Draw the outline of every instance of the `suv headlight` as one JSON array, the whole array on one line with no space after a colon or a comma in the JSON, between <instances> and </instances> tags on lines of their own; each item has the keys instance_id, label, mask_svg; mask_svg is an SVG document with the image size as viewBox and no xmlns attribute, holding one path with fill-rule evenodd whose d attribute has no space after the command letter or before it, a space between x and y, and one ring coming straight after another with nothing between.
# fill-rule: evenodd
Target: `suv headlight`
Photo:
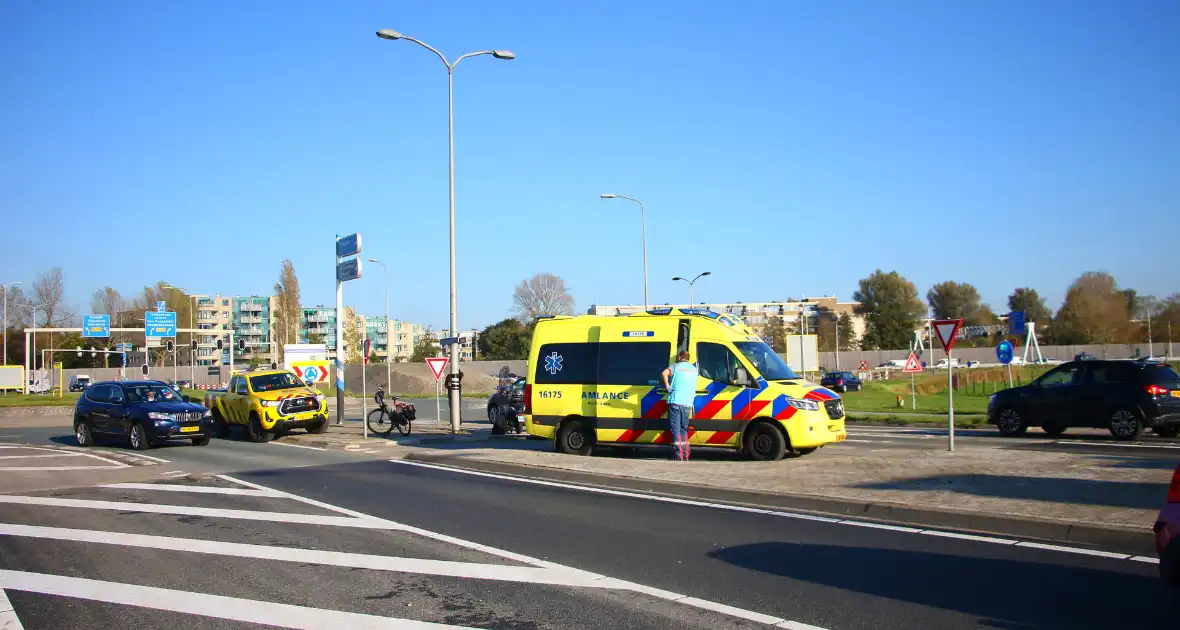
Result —
<instances>
[{"instance_id":1,"label":"suv headlight","mask_svg":"<svg viewBox=\"0 0 1180 630\"><path fill-rule=\"evenodd\" d=\"M148 418L154 420L174 420L174 415L169 413L159 412L148 412Z\"/></svg>"},{"instance_id":2,"label":"suv headlight","mask_svg":"<svg viewBox=\"0 0 1180 630\"><path fill-rule=\"evenodd\" d=\"M797 409L808 411L818 411L819 407L818 403L816 401L801 399L788 398L787 401L789 405Z\"/></svg>"},{"instance_id":3,"label":"suv headlight","mask_svg":"<svg viewBox=\"0 0 1180 630\"><path fill-rule=\"evenodd\" d=\"M275 401L261 400L259 404L263 407L277 407L280 401Z\"/></svg>"}]
</instances>

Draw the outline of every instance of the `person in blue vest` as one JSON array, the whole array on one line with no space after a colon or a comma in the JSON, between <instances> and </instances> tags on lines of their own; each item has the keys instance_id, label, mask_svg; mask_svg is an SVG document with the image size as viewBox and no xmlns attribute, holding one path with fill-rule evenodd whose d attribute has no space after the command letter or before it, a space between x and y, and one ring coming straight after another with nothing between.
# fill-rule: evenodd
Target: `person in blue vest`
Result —
<instances>
[{"instance_id":1,"label":"person in blue vest","mask_svg":"<svg viewBox=\"0 0 1180 630\"><path fill-rule=\"evenodd\" d=\"M677 357L677 362L662 372L663 385L667 390L668 415L675 453L678 460L689 461L690 447L688 439L689 424L692 416L698 375L698 367L689 361L690 353L682 350Z\"/></svg>"}]
</instances>

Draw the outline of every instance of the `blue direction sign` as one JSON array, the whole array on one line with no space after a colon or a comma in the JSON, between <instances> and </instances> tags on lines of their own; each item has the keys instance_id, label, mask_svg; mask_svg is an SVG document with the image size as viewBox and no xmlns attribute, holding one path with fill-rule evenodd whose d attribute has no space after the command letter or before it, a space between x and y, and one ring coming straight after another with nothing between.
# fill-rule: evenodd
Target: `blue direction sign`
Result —
<instances>
[{"instance_id":1,"label":"blue direction sign","mask_svg":"<svg viewBox=\"0 0 1180 630\"><path fill-rule=\"evenodd\" d=\"M82 336L85 338L99 337L104 338L110 337L110 315L104 314L88 314L83 315Z\"/></svg>"},{"instance_id":2,"label":"blue direction sign","mask_svg":"<svg viewBox=\"0 0 1180 630\"><path fill-rule=\"evenodd\" d=\"M361 263L359 258L354 258L337 263L336 271L336 280L342 282L361 278Z\"/></svg>"},{"instance_id":3,"label":"blue direction sign","mask_svg":"<svg viewBox=\"0 0 1180 630\"><path fill-rule=\"evenodd\" d=\"M165 301L156 301L156 308L157 312L165 312L167 309Z\"/></svg>"},{"instance_id":4,"label":"blue direction sign","mask_svg":"<svg viewBox=\"0 0 1180 630\"><path fill-rule=\"evenodd\" d=\"M1009 334L1014 335L1024 335L1026 332L1026 313L1023 311L1014 311L1009 313Z\"/></svg>"},{"instance_id":5,"label":"blue direction sign","mask_svg":"<svg viewBox=\"0 0 1180 630\"><path fill-rule=\"evenodd\" d=\"M145 336L150 337L176 337L177 321L175 312L150 312L145 312Z\"/></svg>"},{"instance_id":6,"label":"blue direction sign","mask_svg":"<svg viewBox=\"0 0 1180 630\"><path fill-rule=\"evenodd\" d=\"M358 255L361 251L361 236L359 232L342 237L336 238L336 257L343 258Z\"/></svg>"},{"instance_id":7,"label":"blue direction sign","mask_svg":"<svg viewBox=\"0 0 1180 630\"><path fill-rule=\"evenodd\" d=\"M997 357L1000 363L1006 365L1012 362L1014 350L1013 344L1009 341L1005 340L1000 342L997 346L996 351Z\"/></svg>"}]
</instances>

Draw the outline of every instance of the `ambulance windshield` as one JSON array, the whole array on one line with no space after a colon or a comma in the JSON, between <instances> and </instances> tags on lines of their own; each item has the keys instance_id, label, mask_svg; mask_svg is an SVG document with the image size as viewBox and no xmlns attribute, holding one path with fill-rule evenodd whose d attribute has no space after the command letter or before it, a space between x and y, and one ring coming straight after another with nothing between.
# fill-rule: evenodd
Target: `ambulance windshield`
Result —
<instances>
[{"instance_id":1,"label":"ambulance windshield","mask_svg":"<svg viewBox=\"0 0 1180 630\"><path fill-rule=\"evenodd\" d=\"M791 380L800 378L793 371L765 342L736 342L734 344L767 381Z\"/></svg>"}]
</instances>

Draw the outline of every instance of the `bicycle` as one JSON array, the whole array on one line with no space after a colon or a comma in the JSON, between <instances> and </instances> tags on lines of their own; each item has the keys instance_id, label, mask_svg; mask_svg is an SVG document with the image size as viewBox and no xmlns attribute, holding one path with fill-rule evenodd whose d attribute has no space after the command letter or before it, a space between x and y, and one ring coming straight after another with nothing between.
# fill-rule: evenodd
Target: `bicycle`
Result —
<instances>
[{"instance_id":1,"label":"bicycle","mask_svg":"<svg viewBox=\"0 0 1180 630\"><path fill-rule=\"evenodd\" d=\"M416 416L416 409L413 404L400 402L400 396L391 397L392 405L386 405L383 388L379 386L374 396L374 400L379 407L368 413L366 420L369 430L375 434L382 435L389 435L395 427L402 436L408 436L412 430L412 422Z\"/></svg>"}]
</instances>

